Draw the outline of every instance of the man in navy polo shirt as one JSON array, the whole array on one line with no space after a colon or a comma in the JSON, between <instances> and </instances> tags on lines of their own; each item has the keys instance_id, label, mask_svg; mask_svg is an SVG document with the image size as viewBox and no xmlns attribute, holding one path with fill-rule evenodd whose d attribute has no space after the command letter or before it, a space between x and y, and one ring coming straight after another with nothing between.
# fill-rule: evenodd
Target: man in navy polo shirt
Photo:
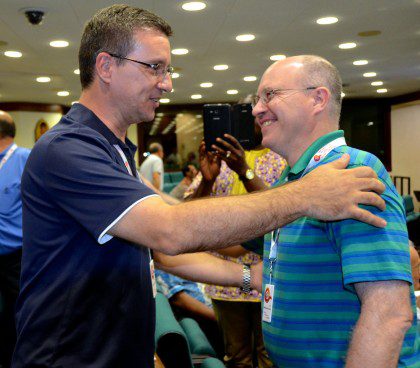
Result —
<instances>
[{"instance_id":1,"label":"man in navy polo shirt","mask_svg":"<svg viewBox=\"0 0 420 368\"><path fill-rule=\"evenodd\" d=\"M303 215L311 216L325 220L352 217L380 226L386 225L383 220L358 207L358 203L373 204L383 209L383 202L374 191L381 193L384 189L371 170L343 170L349 161L347 156L319 169L298 183L247 196L201 200L171 206L138 180L133 155L136 147L125 137L129 124L152 121L161 95L172 90L169 39L171 28L164 20L144 10L124 5L114 5L98 12L86 25L81 42L79 57L82 94L79 100L54 128L41 137L30 155L22 180L24 236L21 287L17 305L17 321L18 339L13 359L13 367L153 367L155 313L153 280L154 274L149 248L171 255L200 250L214 249L239 243L271 231ZM249 271L234 263L231 268L219 267L206 273L201 265L191 265L197 272L216 280L238 286L242 284L243 274L246 288L250 286ZM251 277L251 286L258 286L258 277ZM258 270L251 269L251 276L258 276ZM319 188L315 194L309 190L314 187Z\"/></svg>"}]
</instances>

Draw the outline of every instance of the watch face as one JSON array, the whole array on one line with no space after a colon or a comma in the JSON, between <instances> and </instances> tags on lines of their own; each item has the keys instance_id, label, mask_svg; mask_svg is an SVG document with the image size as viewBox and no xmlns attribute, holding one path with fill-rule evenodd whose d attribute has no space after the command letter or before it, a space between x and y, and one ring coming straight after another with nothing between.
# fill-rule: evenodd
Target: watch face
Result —
<instances>
[{"instance_id":1,"label":"watch face","mask_svg":"<svg viewBox=\"0 0 420 368\"><path fill-rule=\"evenodd\" d=\"M251 169L249 169L246 171L246 175L245 175L248 180L252 180L253 179L255 174L254 173Z\"/></svg>"}]
</instances>

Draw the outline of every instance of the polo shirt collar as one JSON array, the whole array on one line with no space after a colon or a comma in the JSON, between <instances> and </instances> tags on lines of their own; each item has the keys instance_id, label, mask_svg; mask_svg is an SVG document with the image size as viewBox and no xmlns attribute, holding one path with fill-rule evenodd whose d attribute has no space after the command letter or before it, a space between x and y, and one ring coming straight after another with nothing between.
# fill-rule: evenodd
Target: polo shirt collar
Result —
<instances>
[{"instance_id":1,"label":"polo shirt collar","mask_svg":"<svg viewBox=\"0 0 420 368\"><path fill-rule=\"evenodd\" d=\"M0 153L0 157L1 159L3 155L4 157L10 148L11 148L14 143L13 141L9 146L8 146L1 152Z\"/></svg>"},{"instance_id":2,"label":"polo shirt collar","mask_svg":"<svg viewBox=\"0 0 420 368\"><path fill-rule=\"evenodd\" d=\"M319 138L310 145L301 156L292 168L288 165L281 176L280 182L284 182L285 179L292 180L299 178L302 174L317 151L332 141L336 139L344 136L344 130L336 130L338 131L331 132Z\"/></svg>"},{"instance_id":3,"label":"polo shirt collar","mask_svg":"<svg viewBox=\"0 0 420 368\"><path fill-rule=\"evenodd\" d=\"M134 144L126 137L126 141L125 143L118 139L115 135L94 113L89 109L83 105L79 103L74 103L71 108L67 114L67 117L74 121L77 121L87 126L96 131L106 138L108 142L112 145L118 144L122 149L127 149L132 153L133 157L138 147Z\"/></svg>"}]
</instances>

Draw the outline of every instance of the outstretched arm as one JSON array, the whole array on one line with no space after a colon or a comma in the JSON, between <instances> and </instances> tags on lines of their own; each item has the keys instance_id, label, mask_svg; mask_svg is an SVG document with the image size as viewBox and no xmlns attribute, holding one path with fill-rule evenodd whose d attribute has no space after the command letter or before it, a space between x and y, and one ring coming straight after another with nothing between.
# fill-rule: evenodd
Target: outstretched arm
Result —
<instances>
[{"instance_id":1,"label":"outstretched arm","mask_svg":"<svg viewBox=\"0 0 420 368\"><path fill-rule=\"evenodd\" d=\"M171 206L158 197L151 197L137 204L110 229L109 234L131 241L171 255L182 253L215 249L237 244L267 233L303 216L307 216L325 220L335 220L347 218L353 218L381 227L385 226L386 221L359 207L359 203L371 205L384 209L385 203L378 194L369 191L383 192L385 187L377 178L373 170L367 167L344 170L349 161L349 156L345 154L342 158L318 168L299 180L273 189L247 195L202 199Z\"/></svg>"}]
</instances>

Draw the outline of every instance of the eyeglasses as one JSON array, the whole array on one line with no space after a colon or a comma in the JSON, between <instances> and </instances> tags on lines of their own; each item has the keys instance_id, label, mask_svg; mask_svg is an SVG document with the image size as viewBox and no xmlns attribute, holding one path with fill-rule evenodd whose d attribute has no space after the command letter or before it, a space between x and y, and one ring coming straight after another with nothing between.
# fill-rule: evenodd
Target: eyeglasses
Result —
<instances>
[{"instance_id":1,"label":"eyeglasses","mask_svg":"<svg viewBox=\"0 0 420 368\"><path fill-rule=\"evenodd\" d=\"M264 91L263 92L261 96L254 96L252 102L252 107L255 107L258 103L260 100L262 104L267 105L275 96L284 92L292 91L296 91L296 92L300 91L313 90L317 88L319 88L314 86L313 86L301 89L281 89L281 88Z\"/></svg>"},{"instance_id":2,"label":"eyeglasses","mask_svg":"<svg viewBox=\"0 0 420 368\"><path fill-rule=\"evenodd\" d=\"M112 53L106 52L111 56L122 60L126 60L134 62L147 67L152 70L155 76L157 77L164 78L168 73L171 77L174 72L173 66L169 66L165 68L164 66L158 63L153 64L140 61L124 57Z\"/></svg>"}]
</instances>

